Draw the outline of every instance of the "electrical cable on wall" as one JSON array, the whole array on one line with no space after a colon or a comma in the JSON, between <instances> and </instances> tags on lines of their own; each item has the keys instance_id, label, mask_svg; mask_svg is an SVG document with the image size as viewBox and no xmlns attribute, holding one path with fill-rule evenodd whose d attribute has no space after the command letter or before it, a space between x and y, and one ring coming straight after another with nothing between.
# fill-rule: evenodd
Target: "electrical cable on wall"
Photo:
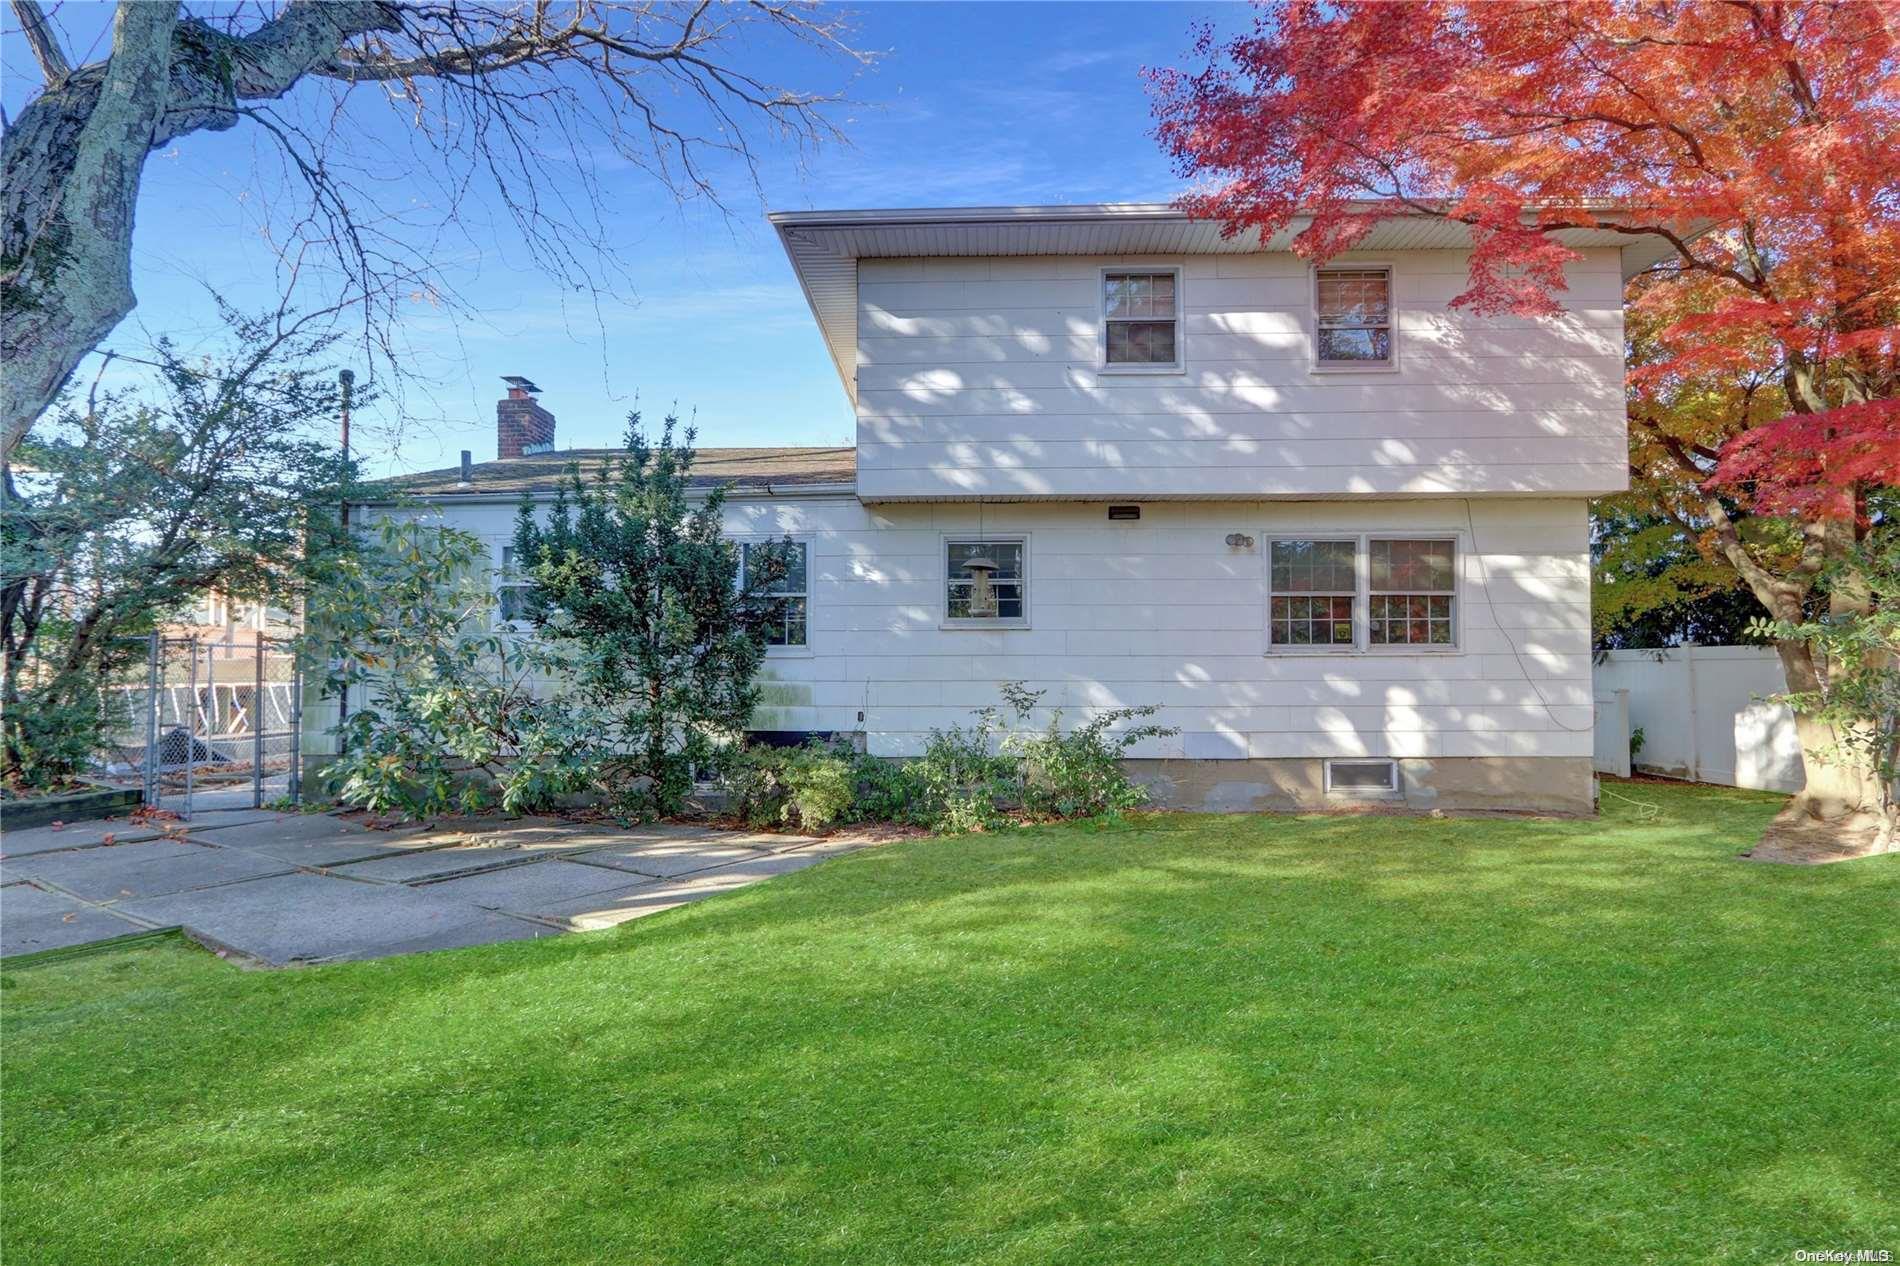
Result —
<instances>
[{"instance_id":1,"label":"electrical cable on wall","mask_svg":"<svg viewBox=\"0 0 1900 1266\"><path fill-rule=\"evenodd\" d=\"M1491 592L1489 575L1484 553L1478 546L1470 499L1465 497L1462 501L1473 558L1477 561L1483 595L1494 625L1510 648L1522 676L1553 724L1560 729L1572 733L1594 732L1594 717L1590 725L1580 727L1570 726L1559 718L1529 671L1517 645L1499 619Z\"/></svg>"}]
</instances>

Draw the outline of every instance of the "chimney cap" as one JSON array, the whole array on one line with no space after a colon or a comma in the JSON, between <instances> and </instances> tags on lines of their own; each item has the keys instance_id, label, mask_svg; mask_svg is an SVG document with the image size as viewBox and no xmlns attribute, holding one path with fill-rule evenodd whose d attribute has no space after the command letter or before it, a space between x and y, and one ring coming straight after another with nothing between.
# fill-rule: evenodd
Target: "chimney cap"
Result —
<instances>
[{"instance_id":1,"label":"chimney cap","mask_svg":"<svg viewBox=\"0 0 1900 1266\"><path fill-rule=\"evenodd\" d=\"M537 394L541 389L530 380L524 377L515 375L504 375L502 380L514 388Z\"/></svg>"}]
</instances>

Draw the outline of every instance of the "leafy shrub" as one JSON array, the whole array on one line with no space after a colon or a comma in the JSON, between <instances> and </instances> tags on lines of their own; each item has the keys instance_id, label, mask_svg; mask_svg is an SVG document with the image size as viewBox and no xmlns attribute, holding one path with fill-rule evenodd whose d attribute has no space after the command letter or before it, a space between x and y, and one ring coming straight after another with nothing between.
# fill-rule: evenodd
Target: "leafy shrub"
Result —
<instances>
[{"instance_id":1,"label":"leafy shrub","mask_svg":"<svg viewBox=\"0 0 1900 1266\"><path fill-rule=\"evenodd\" d=\"M822 831L846 815L855 799L856 782L850 763L828 747L810 745L790 751L781 777L787 791L788 803L781 811L782 818L810 831Z\"/></svg>"},{"instance_id":2,"label":"leafy shrub","mask_svg":"<svg viewBox=\"0 0 1900 1266\"><path fill-rule=\"evenodd\" d=\"M910 772L910 763L900 759L875 756L848 748L842 753L850 765L854 784L853 800L845 820L857 822L913 822L913 803L916 798L916 783Z\"/></svg>"},{"instance_id":3,"label":"leafy shrub","mask_svg":"<svg viewBox=\"0 0 1900 1266\"><path fill-rule=\"evenodd\" d=\"M344 803L419 816L484 808L494 794L513 813L548 807L561 795L591 787L610 755L599 741L600 724L585 706L565 698L536 698L534 679L563 673L564 660L534 640L512 637L492 629L487 618L494 604L485 570L486 548L478 538L449 528L383 521L355 552L336 560L324 583L310 594L302 651L306 665L321 665L326 694L351 689L352 710L337 730L340 751L323 776Z\"/></svg>"},{"instance_id":4,"label":"leafy shrub","mask_svg":"<svg viewBox=\"0 0 1900 1266\"><path fill-rule=\"evenodd\" d=\"M994 709L981 709L972 727L952 726L946 730L932 729L922 755L905 767L913 792L908 818L934 831L953 834L992 829L1004 822L998 803L1008 798L1012 782L1013 761L992 749L997 716Z\"/></svg>"},{"instance_id":5,"label":"leafy shrub","mask_svg":"<svg viewBox=\"0 0 1900 1266\"><path fill-rule=\"evenodd\" d=\"M1116 726L1156 714L1156 706L1114 708L1097 714L1066 735L1061 732L1062 711L1056 708L1045 731L1013 739L1010 750L1019 758L1019 801L1022 811L1031 817L1064 819L1114 814L1146 803L1148 792L1129 778L1122 764L1123 754L1138 741L1176 734L1177 729L1144 722L1112 733Z\"/></svg>"},{"instance_id":6,"label":"leafy shrub","mask_svg":"<svg viewBox=\"0 0 1900 1266\"><path fill-rule=\"evenodd\" d=\"M722 782L734 814L753 826L794 825L804 830L820 832L839 822L870 820L860 800L859 756L847 747L815 741L798 748L750 747L730 756L722 773ZM888 802L880 795L865 798L881 808Z\"/></svg>"}]
</instances>

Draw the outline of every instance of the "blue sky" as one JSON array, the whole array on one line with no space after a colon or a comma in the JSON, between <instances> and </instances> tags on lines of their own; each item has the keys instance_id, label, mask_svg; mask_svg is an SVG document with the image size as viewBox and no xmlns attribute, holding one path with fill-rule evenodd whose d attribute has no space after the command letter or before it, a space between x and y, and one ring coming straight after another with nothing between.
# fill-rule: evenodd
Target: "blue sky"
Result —
<instances>
[{"instance_id":1,"label":"blue sky","mask_svg":"<svg viewBox=\"0 0 1900 1266\"><path fill-rule=\"evenodd\" d=\"M401 413L388 403L364 421L361 456L373 474L450 465L464 447L479 461L492 458L499 375L519 373L537 381L566 448L616 443L636 396L652 420L674 402L697 415L702 446L849 443L851 411L775 236L762 219L765 209L1167 200L1181 189L1154 141L1142 66L1187 65L1194 22L1236 30L1251 19L1244 7L1179 4L881 4L856 6L857 46L884 54L849 87L853 105L838 114L852 144L819 152L803 169L779 154L763 170L763 206L738 177L726 185L733 216L677 205L647 176L624 163L604 160L596 173L611 205L611 239L636 293L595 309L533 268L485 188L467 209L468 232L441 251L443 275L476 315L461 319L419 298L404 305L401 330L421 380L404 391ZM134 248L138 309L105 344L138 355L160 333L191 346L216 330L211 291L256 308L273 293L273 255L259 234L257 165L271 160L254 127L192 136L149 159ZM75 61L101 37L110 8L67 4L57 11ZM15 114L35 75L11 28L5 47L5 108ZM795 83L814 78L800 62L767 60L763 70ZM400 171L387 171L380 196L389 207L410 196ZM401 129L401 115L374 104L368 127Z\"/></svg>"}]
</instances>

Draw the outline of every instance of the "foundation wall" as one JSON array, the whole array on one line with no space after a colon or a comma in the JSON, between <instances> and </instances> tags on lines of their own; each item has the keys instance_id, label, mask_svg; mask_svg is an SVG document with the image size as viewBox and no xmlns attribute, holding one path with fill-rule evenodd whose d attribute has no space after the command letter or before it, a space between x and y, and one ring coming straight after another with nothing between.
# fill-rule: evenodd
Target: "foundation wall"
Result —
<instances>
[{"instance_id":1,"label":"foundation wall","mask_svg":"<svg viewBox=\"0 0 1900 1266\"><path fill-rule=\"evenodd\" d=\"M1433 810L1507 810L1589 815L1595 811L1595 783L1590 757L1454 757L1398 760L1400 789L1396 794L1366 796L1326 792L1323 759L1131 760L1131 774L1148 788L1155 804L1168 808L1210 812L1254 812L1335 809L1384 806L1422 812Z\"/></svg>"}]
</instances>

